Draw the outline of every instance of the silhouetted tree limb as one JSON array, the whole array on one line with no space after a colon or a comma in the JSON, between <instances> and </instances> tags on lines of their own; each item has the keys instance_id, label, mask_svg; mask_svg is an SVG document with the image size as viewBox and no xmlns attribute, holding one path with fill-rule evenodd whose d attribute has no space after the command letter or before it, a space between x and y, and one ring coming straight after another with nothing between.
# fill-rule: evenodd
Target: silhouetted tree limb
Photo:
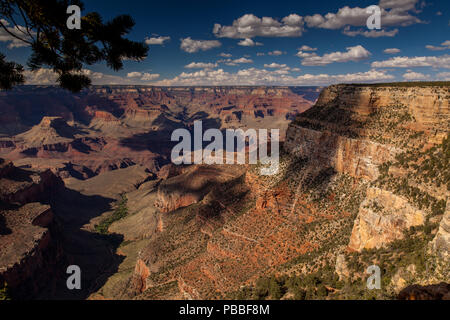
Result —
<instances>
[{"instance_id":1,"label":"silhouetted tree limb","mask_svg":"<svg viewBox=\"0 0 450 320\"><path fill-rule=\"evenodd\" d=\"M23 68L22 66L17 64L13 62L9 62L5 61L5 56L0 53L0 88L7 89L11 89L13 86L24 83Z\"/></svg>"},{"instance_id":2,"label":"silhouetted tree limb","mask_svg":"<svg viewBox=\"0 0 450 320\"><path fill-rule=\"evenodd\" d=\"M76 0L71 1L63 0L0 0L0 28L16 40L31 46L32 52L27 64L30 69L34 71L46 66L50 68L59 75L58 80L60 86L74 92L78 92L91 84L90 78L81 71L85 66L105 61L108 67L116 71L123 69L123 59L142 61L147 57L148 48L144 43L132 41L124 37L131 31L135 24L131 16L127 15L120 15L108 22L104 23L99 13L93 12L85 14L81 19L81 30L68 30L67 25L67 8L71 5L77 5L83 10L84 6L82 1ZM23 73L21 66L11 62L6 62L2 56L2 68L10 72L1 78L0 88L9 89L18 84L23 83L23 78L17 77Z\"/></svg>"}]
</instances>

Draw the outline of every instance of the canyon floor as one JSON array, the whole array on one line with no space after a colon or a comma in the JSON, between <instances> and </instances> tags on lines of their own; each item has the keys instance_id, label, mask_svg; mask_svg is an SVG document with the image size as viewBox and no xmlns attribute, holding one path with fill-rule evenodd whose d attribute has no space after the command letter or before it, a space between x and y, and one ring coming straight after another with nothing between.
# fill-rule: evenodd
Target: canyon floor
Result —
<instances>
[{"instance_id":1,"label":"canyon floor","mask_svg":"<svg viewBox=\"0 0 450 320\"><path fill-rule=\"evenodd\" d=\"M74 97L56 88L19 88L10 93L0 93L0 158L1 204L0 227L0 285L5 280L13 297L29 299L393 299L450 299L450 220L448 202L450 174L450 139L449 83L414 85L391 84L369 85L337 85L326 88L248 87L159 88L149 87L96 87ZM261 175L262 165L174 165L170 163L171 133L176 128L192 129L194 120L202 120L204 129L251 128L280 129L282 140L280 169L275 176ZM83 273L81 290L67 291L65 269L70 264L79 265ZM367 268L376 264L381 270L381 290L367 290Z\"/></svg>"}]
</instances>

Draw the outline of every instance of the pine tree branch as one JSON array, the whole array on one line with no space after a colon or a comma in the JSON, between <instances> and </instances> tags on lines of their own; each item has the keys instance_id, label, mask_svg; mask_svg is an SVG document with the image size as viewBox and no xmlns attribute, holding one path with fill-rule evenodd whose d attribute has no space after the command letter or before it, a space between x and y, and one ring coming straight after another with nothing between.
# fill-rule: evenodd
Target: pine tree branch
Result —
<instances>
[{"instance_id":1,"label":"pine tree branch","mask_svg":"<svg viewBox=\"0 0 450 320\"><path fill-rule=\"evenodd\" d=\"M29 24L24 12L23 11L21 7L19 5L19 10L23 19L25 23L25 27L29 36L33 39L33 37L30 31Z\"/></svg>"},{"instance_id":2,"label":"pine tree branch","mask_svg":"<svg viewBox=\"0 0 450 320\"><path fill-rule=\"evenodd\" d=\"M26 40L20 37L9 31L7 27L5 26L1 20L0 21L0 27L2 27L8 34L17 39L30 45L32 45L32 42Z\"/></svg>"}]
</instances>

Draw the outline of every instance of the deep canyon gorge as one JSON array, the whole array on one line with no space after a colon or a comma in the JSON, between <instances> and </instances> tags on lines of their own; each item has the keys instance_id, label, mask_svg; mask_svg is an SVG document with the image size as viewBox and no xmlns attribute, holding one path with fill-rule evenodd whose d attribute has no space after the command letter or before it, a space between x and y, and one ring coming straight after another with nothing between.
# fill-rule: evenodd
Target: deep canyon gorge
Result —
<instances>
[{"instance_id":1,"label":"deep canyon gorge","mask_svg":"<svg viewBox=\"0 0 450 320\"><path fill-rule=\"evenodd\" d=\"M448 204L450 173L450 127L450 84L419 83L415 85L389 84L365 85L334 85L327 87L182 87L96 86L74 95L54 87L23 86L0 94L0 283L5 280L15 298L70 299L308 299L325 298L334 299L449 298L450 209ZM201 120L205 128L280 129L282 143L279 172L273 176L260 175L260 165L173 165L170 160L172 131L180 127L192 131L195 120ZM382 268L383 290L369 293L365 288L366 268L374 263ZM65 268L73 263L83 269L82 290L67 291Z\"/></svg>"}]
</instances>

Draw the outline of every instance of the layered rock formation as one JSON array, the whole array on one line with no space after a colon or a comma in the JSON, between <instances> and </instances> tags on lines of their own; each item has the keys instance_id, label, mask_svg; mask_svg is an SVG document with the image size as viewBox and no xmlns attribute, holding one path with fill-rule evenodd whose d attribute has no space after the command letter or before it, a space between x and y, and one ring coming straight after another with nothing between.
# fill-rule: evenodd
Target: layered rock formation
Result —
<instances>
[{"instance_id":1,"label":"layered rock formation","mask_svg":"<svg viewBox=\"0 0 450 320\"><path fill-rule=\"evenodd\" d=\"M201 166L197 167L192 167L187 169L182 173L172 178L166 180L160 183L157 192L158 198L155 203L156 206L161 209L162 212L169 212L177 210L178 208L185 207L198 202L212 189L217 186L224 183L234 177L236 173L236 168L228 166L221 170L220 170L215 166Z\"/></svg>"},{"instance_id":2,"label":"layered rock formation","mask_svg":"<svg viewBox=\"0 0 450 320\"><path fill-rule=\"evenodd\" d=\"M287 151L291 154L301 158L309 158L320 166L324 168L328 166L335 168L338 172L345 173L357 178L372 180L378 178L378 165L393 160L395 156L399 151L397 148L366 140L348 138L328 131L319 131L306 128L293 124L289 128L284 146Z\"/></svg>"},{"instance_id":3,"label":"layered rock formation","mask_svg":"<svg viewBox=\"0 0 450 320\"><path fill-rule=\"evenodd\" d=\"M63 186L62 181L49 171L37 173L16 168L10 163L1 160L0 177L0 283L6 282L11 290L13 297L19 299L37 297L44 288L51 287L51 283L55 283L60 271L58 267L64 260L58 224L55 220L53 210L48 204L53 194Z\"/></svg>"},{"instance_id":4,"label":"layered rock formation","mask_svg":"<svg viewBox=\"0 0 450 320\"><path fill-rule=\"evenodd\" d=\"M20 87L8 93L1 93L0 108L0 155L21 165L42 169L53 169L54 173L64 178L74 177L80 179L85 179L107 171L139 164L156 173L163 166L170 162L170 151L174 144L171 140L171 133L178 128L185 128L190 130L195 120L202 120L204 130L211 128L223 129L228 128L278 128L283 136L289 122L297 113L302 112L311 106L318 95L318 88L258 87L231 87L167 88L132 86L105 86L91 88L77 95L73 95L54 87Z\"/></svg>"},{"instance_id":5,"label":"layered rock formation","mask_svg":"<svg viewBox=\"0 0 450 320\"><path fill-rule=\"evenodd\" d=\"M316 105L319 106L331 105L336 106L367 116L380 108L398 105L405 105L417 121L414 125L416 130L423 128L429 130L436 129L441 132L445 132L446 126L443 124L449 121L449 97L448 86L421 86L420 84L416 86L392 86L388 85L371 86L359 85L337 85L331 86L322 91Z\"/></svg>"},{"instance_id":6,"label":"layered rock formation","mask_svg":"<svg viewBox=\"0 0 450 320\"><path fill-rule=\"evenodd\" d=\"M343 173L372 182L379 178L381 165L396 162L397 157L402 157L405 152L422 152L442 143L450 128L449 87L413 87L337 85L323 89L315 106L298 117L288 130L285 149L293 155L310 158L320 166L324 167L331 166L338 172ZM395 239L401 239L403 231L413 226L422 225L425 221L426 213L417 208L417 204L396 195L390 191L376 188L369 188L354 227L349 248L360 251L365 248L379 247ZM399 179L407 174L406 170L397 169L391 172ZM437 198L446 201L447 193L443 196L438 194Z\"/></svg>"},{"instance_id":7,"label":"layered rock formation","mask_svg":"<svg viewBox=\"0 0 450 320\"><path fill-rule=\"evenodd\" d=\"M186 167L155 164L156 170L150 169L145 156L138 160L144 150L160 155L167 152L167 134L180 124L189 129L195 119L204 120L204 128L251 127L286 124L299 107L301 89L291 88L177 88L101 87L81 98L89 102L89 107L75 115L69 126L82 130L97 130L96 143L81 142L90 146L84 158L88 162L92 154L115 153L115 160L124 155L112 146L128 147L130 162L145 164L104 173L84 181L68 179L66 184L72 189L58 206L57 212L65 217L66 232L71 235L67 247L88 272L89 288L86 293L93 299L167 299L280 298L261 285L266 277L271 277L270 288L282 282L286 299L304 291L306 298L381 299L397 297L399 290L412 282L427 285L449 280L444 263L448 253L449 146L449 86L415 86L387 85L337 85L323 90L315 106L298 115L289 125L280 160L280 171L274 176L260 176L261 165L221 166L194 165ZM370 292L366 289L367 267L376 264L382 269L382 290ZM113 203L118 200L128 213L119 220L107 220L115 214ZM430 288L426 294L416 294L414 290L401 297L437 297ZM101 238L95 232L104 221L110 222ZM17 150L17 140L11 139L6 148ZM95 262L78 252L78 247L83 248ZM8 173L12 165L4 165L3 171ZM26 160L18 156L16 163ZM75 202L80 209L74 213Z\"/></svg>"},{"instance_id":8,"label":"layered rock formation","mask_svg":"<svg viewBox=\"0 0 450 320\"><path fill-rule=\"evenodd\" d=\"M427 255L430 239L435 238L432 247L444 253L447 246L444 212L448 194L446 177L448 172L446 137L449 128L448 87L403 88L389 85L379 86L342 85L325 89L314 107L299 115L288 128L279 174L272 177L260 176L258 168L248 167L245 174L237 170L227 180L216 183L222 168L210 168L215 174L203 174L204 168L194 166L184 173L161 183L147 192L160 213L153 212L152 233L122 249L134 257L135 266L130 277L132 286L117 296L108 285L101 292L108 297L132 297L140 299L187 298L224 298L243 287L256 294L252 286L265 275L304 276L316 272L323 275L335 266L342 283L352 279L365 285L365 270L368 265L379 264L390 271L385 276L389 285L377 298L385 298L392 294L390 290L401 283L400 271L410 273L407 279L425 283L436 282L439 274L432 271L424 272L424 264L435 260ZM370 292L354 296L361 288L353 282L341 290L325 284L325 293L336 298L370 298ZM121 234L121 227L117 224L111 227ZM137 214L142 219L146 212L140 209ZM401 261L402 267L395 267L395 261ZM318 291L316 286L310 294L314 296ZM124 226L131 217L120 223Z\"/></svg>"}]
</instances>

